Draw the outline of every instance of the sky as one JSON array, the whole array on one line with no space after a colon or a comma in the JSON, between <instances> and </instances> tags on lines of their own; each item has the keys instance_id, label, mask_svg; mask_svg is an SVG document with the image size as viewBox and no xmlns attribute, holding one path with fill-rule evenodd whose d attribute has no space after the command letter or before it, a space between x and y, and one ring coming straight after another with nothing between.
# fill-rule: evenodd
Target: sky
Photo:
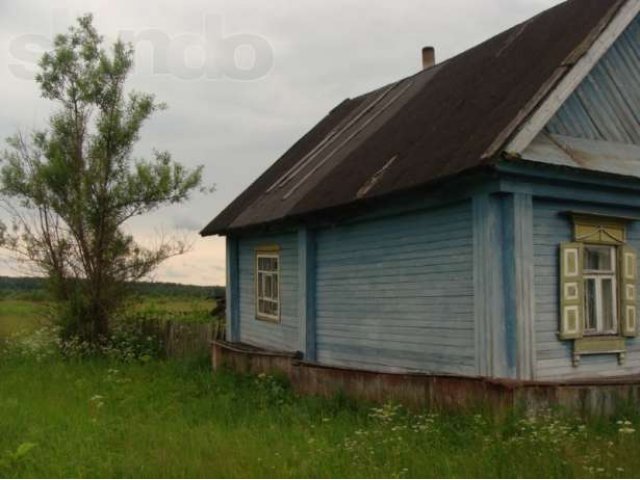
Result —
<instances>
[{"instance_id":1,"label":"sky","mask_svg":"<svg viewBox=\"0 0 640 480\"><path fill-rule=\"evenodd\" d=\"M132 43L136 51L135 66L129 82L130 89L152 93L170 106L145 124L135 156L149 156L154 148L171 152L174 159L190 167L204 165L204 184L215 185L214 193L193 195L189 202L134 219L126 226L143 244L152 242L160 235L187 238L193 246L187 254L169 260L154 273L150 280L207 285L223 285L225 281L224 239L217 237L200 238L198 232L300 137L341 101L417 72L421 66L420 48L434 45L437 61L445 60L554 5L559 0L180 0L0 0L0 140L18 132L44 127L54 105L40 97L34 78L38 57L50 48L54 34L64 32L80 14L93 13L95 25L108 44L119 37ZM20 275L22 271L5 252L0 251L0 275Z\"/></svg>"}]
</instances>

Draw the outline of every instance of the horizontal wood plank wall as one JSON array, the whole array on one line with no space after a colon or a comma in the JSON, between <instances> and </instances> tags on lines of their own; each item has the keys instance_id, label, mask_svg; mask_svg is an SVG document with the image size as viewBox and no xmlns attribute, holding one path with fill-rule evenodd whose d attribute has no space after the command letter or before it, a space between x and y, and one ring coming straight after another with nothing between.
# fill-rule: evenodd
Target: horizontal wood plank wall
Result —
<instances>
[{"instance_id":1,"label":"horizontal wood plank wall","mask_svg":"<svg viewBox=\"0 0 640 480\"><path fill-rule=\"evenodd\" d=\"M636 339L627 340L627 358L624 366L618 366L617 355L598 355L582 356L579 367L573 368L571 359L572 342L558 340L559 297L558 286L559 268L558 251L560 243L570 241L572 237L571 221L559 213L564 211L577 210L640 217L640 210L606 207L577 202L549 201L534 199L534 243L535 289L536 300L535 307L536 369L536 380L553 380L627 375L640 373L640 340ZM640 221L630 225L627 231L628 240L636 249L640 248Z\"/></svg>"},{"instance_id":2,"label":"horizontal wood plank wall","mask_svg":"<svg viewBox=\"0 0 640 480\"><path fill-rule=\"evenodd\" d=\"M242 238L238 242L239 260L239 307L240 341L249 344L265 348L286 351L297 351L299 346L298 329L298 242L297 232L280 235ZM271 246L276 244L280 250L280 300L281 318L279 323L257 320L255 313L255 250L261 246Z\"/></svg>"},{"instance_id":3,"label":"horizontal wood plank wall","mask_svg":"<svg viewBox=\"0 0 640 480\"><path fill-rule=\"evenodd\" d=\"M317 358L321 364L392 371L418 371L469 374L477 373L475 365L472 236L472 217L470 201L432 210L321 230L317 234L316 324L317 328Z\"/></svg>"}]
</instances>

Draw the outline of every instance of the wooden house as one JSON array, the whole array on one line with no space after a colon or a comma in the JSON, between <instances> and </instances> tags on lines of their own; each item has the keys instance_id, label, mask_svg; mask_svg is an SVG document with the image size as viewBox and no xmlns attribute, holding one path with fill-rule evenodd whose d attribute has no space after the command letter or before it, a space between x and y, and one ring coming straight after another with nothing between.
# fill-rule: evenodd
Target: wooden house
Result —
<instances>
[{"instance_id":1,"label":"wooden house","mask_svg":"<svg viewBox=\"0 0 640 480\"><path fill-rule=\"evenodd\" d=\"M569 0L444 62L431 64L432 52L425 49L425 68L417 74L339 104L200 232L227 236L227 351L244 351L257 355L289 355L297 365L379 374L413 374L464 379L498 379L527 382L565 382L640 378L640 339L638 335L637 251L640 240L640 0Z\"/></svg>"}]
</instances>

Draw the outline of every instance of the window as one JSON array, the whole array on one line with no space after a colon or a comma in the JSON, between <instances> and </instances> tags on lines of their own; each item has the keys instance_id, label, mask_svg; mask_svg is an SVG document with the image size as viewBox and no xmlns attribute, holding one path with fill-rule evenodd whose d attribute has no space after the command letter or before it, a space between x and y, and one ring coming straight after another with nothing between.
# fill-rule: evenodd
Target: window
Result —
<instances>
[{"instance_id":1,"label":"window","mask_svg":"<svg viewBox=\"0 0 640 480\"><path fill-rule=\"evenodd\" d=\"M280 288L279 281L280 277L279 272L280 263L279 252L275 248L268 251L257 251L256 254L256 319L277 322L280 320Z\"/></svg>"},{"instance_id":2,"label":"window","mask_svg":"<svg viewBox=\"0 0 640 480\"><path fill-rule=\"evenodd\" d=\"M560 320L559 339L564 340L573 340L573 364L578 367L581 355L602 354L617 354L620 364L624 361L626 348L625 337L635 337L637 333L637 288L637 253L626 241L626 223L632 219L619 219L595 215L575 214L571 216L574 224L574 241L562 244L560 250Z\"/></svg>"},{"instance_id":3,"label":"window","mask_svg":"<svg viewBox=\"0 0 640 480\"><path fill-rule=\"evenodd\" d=\"M616 247L585 245L583 250L584 254L584 303L585 307L584 324L585 335L604 334L616 334L618 330L616 293L617 289L616 274Z\"/></svg>"}]
</instances>

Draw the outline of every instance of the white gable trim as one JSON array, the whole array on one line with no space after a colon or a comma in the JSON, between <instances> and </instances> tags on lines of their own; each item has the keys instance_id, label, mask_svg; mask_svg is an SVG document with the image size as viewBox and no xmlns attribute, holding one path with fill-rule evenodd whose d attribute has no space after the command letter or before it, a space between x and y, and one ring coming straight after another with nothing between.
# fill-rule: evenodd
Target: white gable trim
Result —
<instances>
[{"instance_id":1,"label":"white gable trim","mask_svg":"<svg viewBox=\"0 0 640 480\"><path fill-rule=\"evenodd\" d=\"M577 62L569 72L560 80L558 84L546 97L541 104L525 122L503 151L512 155L520 155L531 143L574 91L587 76L593 68L640 12L640 0L627 0L589 49Z\"/></svg>"},{"instance_id":2,"label":"white gable trim","mask_svg":"<svg viewBox=\"0 0 640 480\"><path fill-rule=\"evenodd\" d=\"M626 144L580 138L553 134L542 131L520 155L521 159L542 163L595 171L604 172L640 178L640 146L632 144Z\"/></svg>"}]
</instances>

